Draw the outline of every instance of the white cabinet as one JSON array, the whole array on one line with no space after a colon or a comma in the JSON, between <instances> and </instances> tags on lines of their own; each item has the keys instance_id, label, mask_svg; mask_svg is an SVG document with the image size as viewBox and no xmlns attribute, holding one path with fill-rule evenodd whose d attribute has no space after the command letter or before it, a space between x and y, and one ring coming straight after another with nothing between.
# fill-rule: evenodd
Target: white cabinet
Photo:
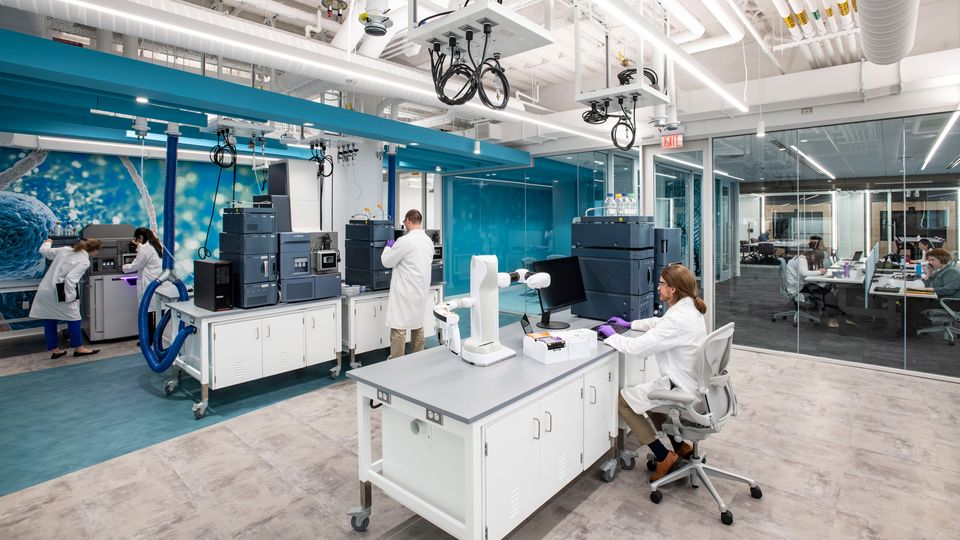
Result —
<instances>
[{"instance_id":1,"label":"white cabinet","mask_svg":"<svg viewBox=\"0 0 960 540\"><path fill-rule=\"evenodd\" d=\"M541 505L541 492L539 484L540 468L538 467L543 428L540 418L540 402L534 402L486 428L484 438L486 458L484 462L486 523L489 538L501 538Z\"/></svg>"},{"instance_id":2,"label":"white cabinet","mask_svg":"<svg viewBox=\"0 0 960 540\"><path fill-rule=\"evenodd\" d=\"M547 500L582 471L582 454L584 443L582 435L583 409L581 399L583 391L583 379L576 380L549 394L540 401L541 419L543 430L540 457L540 481L541 497L538 506Z\"/></svg>"},{"instance_id":3,"label":"white cabinet","mask_svg":"<svg viewBox=\"0 0 960 540\"><path fill-rule=\"evenodd\" d=\"M266 317L262 319L263 340L262 359L264 377L305 367L304 312L293 313Z\"/></svg>"},{"instance_id":4,"label":"white cabinet","mask_svg":"<svg viewBox=\"0 0 960 540\"><path fill-rule=\"evenodd\" d=\"M307 310L305 321L305 342L306 366L314 365L323 362L337 359L340 331L336 305L330 305L319 309Z\"/></svg>"},{"instance_id":5,"label":"white cabinet","mask_svg":"<svg viewBox=\"0 0 960 540\"><path fill-rule=\"evenodd\" d=\"M603 456L610 448L610 432L615 431L617 390L613 375L613 367L611 362L605 362L584 375L583 426L584 434L583 463L586 468Z\"/></svg>"},{"instance_id":6,"label":"white cabinet","mask_svg":"<svg viewBox=\"0 0 960 540\"><path fill-rule=\"evenodd\" d=\"M213 378L212 382L214 388L229 386L257 379L262 377L262 341L261 320L252 320L213 324Z\"/></svg>"},{"instance_id":7,"label":"white cabinet","mask_svg":"<svg viewBox=\"0 0 960 540\"><path fill-rule=\"evenodd\" d=\"M382 348L389 345L389 332L384 323L386 299L375 298L356 301L354 307L352 334L354 333L355 353L361 353Z\"/></svg>"}]
</instances>

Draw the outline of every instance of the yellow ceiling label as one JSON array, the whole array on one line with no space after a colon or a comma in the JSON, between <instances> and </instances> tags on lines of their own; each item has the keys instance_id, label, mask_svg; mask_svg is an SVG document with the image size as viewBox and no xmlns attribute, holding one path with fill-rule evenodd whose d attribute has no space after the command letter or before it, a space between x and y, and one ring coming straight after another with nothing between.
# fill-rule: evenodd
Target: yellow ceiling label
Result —
<instances>
[{"instance_id":1,"label":"yellow ceiling label","mask_svg":"<svg viewBox=\"0 0 960 540\"><path fill-rule=\"evenodd\" d=\"M784 17L784 21L788 28L791 29L795 28L796 24L794 20L792 15L787 15L789 16Z\"/></svg>"},{"instance_id":2,"label":"yellow ceiling label","mask_svg":"<svg viewBox=\"0 0 960 540\"><path fill-rule=\"evenodd\" d=\"M838 8L841 16L845 16L849 15L850 11L849 2L843 2L838 4Z\"/></svg>"},{"instance_id":3,"label":"yellow ceiling label","mask_svg":"<svg viewBox=\"0 0 960 540\"><path fill-rule=\"evenodd\" d=\"M797 14L796 15L798 20L801 25L806 25L809 21L807 15L805 11L802 11Z\"/></svg>"}]
</instances>

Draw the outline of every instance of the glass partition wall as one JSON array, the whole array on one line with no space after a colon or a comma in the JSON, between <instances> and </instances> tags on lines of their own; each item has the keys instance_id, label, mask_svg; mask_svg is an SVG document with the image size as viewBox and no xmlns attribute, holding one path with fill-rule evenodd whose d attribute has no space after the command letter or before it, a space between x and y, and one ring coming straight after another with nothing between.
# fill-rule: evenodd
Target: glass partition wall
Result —
<instances>
[{"instance_id":1,"label":"glass partition wall","mask_svg":"<svg viewBox=\"0 0 960 540\"><path fill-rule=\"evenodd\" d=\"M753 134L713 139L715 226L715 327L735 321L737 344L951 376L960 376L960 348L950 345L950 336L960 336L960 300L951 300L943 295L960 296L960 291L934 290L930 278L938 270L924 261L922 239L945 250L954 265L960 248L960 123L944 134L952 113L771 132L761 139ZM657 202L658 224L670 216L669 204Z\"/></svg>"}]
</instances>

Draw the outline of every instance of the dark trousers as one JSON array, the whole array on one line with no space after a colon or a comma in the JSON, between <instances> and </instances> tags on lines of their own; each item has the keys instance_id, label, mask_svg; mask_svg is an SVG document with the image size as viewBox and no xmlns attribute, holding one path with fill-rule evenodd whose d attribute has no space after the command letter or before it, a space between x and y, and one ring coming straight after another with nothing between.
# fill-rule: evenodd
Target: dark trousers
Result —
<instances>
[{"instance_id":1,"label":"dark trousers","mask_svg":"<svg viewBox=\"0 0 960 540\"><path fill-rule=\"evenodd\" d=\"M58 320L44 320L44 334L48 351L57 349L59 345L59 341L57 328ZM70 340L70 346L75 348L82 346L81 320L67 321L68 329Z\"/></svg>"}]
</instances>

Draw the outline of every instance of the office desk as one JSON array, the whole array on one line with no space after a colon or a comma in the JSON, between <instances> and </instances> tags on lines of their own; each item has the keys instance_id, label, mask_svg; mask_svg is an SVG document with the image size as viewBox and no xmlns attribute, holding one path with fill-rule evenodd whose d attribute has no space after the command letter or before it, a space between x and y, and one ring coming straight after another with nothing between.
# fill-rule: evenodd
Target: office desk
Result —
<instances>
[{"instance_id":1,"label":"office desk","mask_svg":"<svg viewBox=\"0 0 960 540\"><path fill-rule=\"evenodd\" d=\"M902 281L898 281L896 286L899 288L899 292L885 291L877 291L877 287L887 287L891 286L880 282L876 282L871 285L870 295L903 297L916 298L925 298L937 300L938 297L932 288L916 289L907 288L905 293Z\"/></svg>"},{"instance_id":2,"label":"office desk","mask_svg":"<svg viewBox=\"0 0 960 540\"><path fill-rule=\"evenodd\" d=\"M544 365L522 354L523 331L515 324L500 328L502 345L518 351L515 357L487 367L471 366L442 346L347 372L357 382L358 452L361 506L350 512L353 529L361 531L367 527L371 511L371 484L379 486L387 495L455 537L490 540L503 537L611 449L616 433L616 408L619 373L617 363L619 353L602 343L590 357ZM381 410L381 449L373 448L372 407ZM593 327L595 321L560 315L575 328Z\"/></svg>"},{"instance_id":3,"label":"office desk","mask_svg":"<svg viewBox=\"0 0 960 540\"><path fill-rule=\"evenodd\" d=\"M859 272L857 274L847 278L841 277L835 278L829 272L823 276L819 274L815 275L805 276L805 281L809 283L814 283L824 285L828 285L832 284L837 285L863 285L865 277Z\"/></svg>"}]
</instances>

